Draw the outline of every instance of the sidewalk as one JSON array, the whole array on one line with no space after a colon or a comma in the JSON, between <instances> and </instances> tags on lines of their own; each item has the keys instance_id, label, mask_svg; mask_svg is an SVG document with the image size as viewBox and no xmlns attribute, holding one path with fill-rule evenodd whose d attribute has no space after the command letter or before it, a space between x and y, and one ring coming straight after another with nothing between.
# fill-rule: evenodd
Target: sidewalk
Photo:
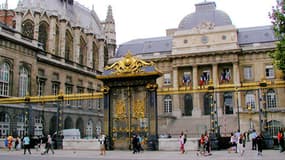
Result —
<instances>
[{"instance_id":1,"label":"sidewalk","mask_svg":"<svg viewBox=\"0 0 285 160\"><path fill-rule=\"evenodd\" d=\"M277 150L263 150L263 156L258 156L257 151L247 150L243 156L238 153L229 153L225 150L219 151L213 151L211 156L197 156L195 151L189 151L184 154L179 153L179 151L146 151L138 154L134 154L130 151L107 151L105 156L100 156L98 151L83 151L61 150L55 150L55 154L53 156L50 152L48 155L41 155L40 152L33 149L31 155L24 155L26 156L33 157L36 159L92 159L112 160L110 159L119 160L127 159L150 160L193 160L201 159L222 160L253 160L257 159L270 160L285 160L285 152L281 153ZM7 157L12 156L16 159L15 157L23 157L23 150L10 152L1 150L0 157ZM32 159L34 158L29 158Z\"/></svg>"}]
</instances>

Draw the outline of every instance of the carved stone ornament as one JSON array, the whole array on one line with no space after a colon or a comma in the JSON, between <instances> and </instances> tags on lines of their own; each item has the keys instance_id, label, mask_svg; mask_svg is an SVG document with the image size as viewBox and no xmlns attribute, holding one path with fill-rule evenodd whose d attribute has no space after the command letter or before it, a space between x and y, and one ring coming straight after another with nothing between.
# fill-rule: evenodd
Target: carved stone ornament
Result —
<instances>
[{"instance_id":1,"label":"carved stone ornament","mask_svg":"<svg viewBox=\"0 0 285 160\"><path fill-rule=\"evenodd\" d=\"M210 22L204 22L200 23L197 27L194 28L200 33L206 30L210 30L214 29L215 25L214 23Z\"/></svg>"},{"instance_id":2,"label":"carved stone ornament","mask_svg":"<svg viewBox=\"0 0 285 160\"><path fill-rule=\"evenodd\" d=\"M152 66L155 64L152 62L146 62L137 58L133 56L132 55L130 51L128 51L128 52L123 59L109 66L107 66L106 65L105 70L113 70L113 73L119 74L124 73L135 73L142 72L141 68L145 66Z\"/></svg>"}]
</instances>

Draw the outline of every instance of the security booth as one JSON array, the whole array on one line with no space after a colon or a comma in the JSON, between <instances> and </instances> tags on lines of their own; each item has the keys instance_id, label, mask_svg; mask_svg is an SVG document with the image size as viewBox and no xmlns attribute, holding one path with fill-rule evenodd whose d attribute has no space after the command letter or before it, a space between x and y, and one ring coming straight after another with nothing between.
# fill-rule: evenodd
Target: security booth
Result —
<instances>
[{"instance_id":1,"label":"security booth","mask_svg":"<svg viewBox=\"0 0 285 160\"><path fill-rule=\"evenodd\" d=\"M132 139L134 135L140 136L144 142L148 142L152 144L152 149L157 151L158 147L157 104L157 88L156 79L162 75L156 69L153 62L147 62L132 56L129 51L122 59L109 66L105 67L104 75L96 77L104 82L103 90L104 96L104 133L108 136L107 147L109 149L132 149Z\"/></svg>"}]
</instances>

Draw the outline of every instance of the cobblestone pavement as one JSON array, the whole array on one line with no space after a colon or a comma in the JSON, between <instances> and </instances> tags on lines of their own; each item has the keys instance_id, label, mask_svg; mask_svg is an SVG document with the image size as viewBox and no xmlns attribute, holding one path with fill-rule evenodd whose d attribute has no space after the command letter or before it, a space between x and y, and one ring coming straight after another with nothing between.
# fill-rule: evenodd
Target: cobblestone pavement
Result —
<instances>
[{"instance_id":1,"label":"cobblestone pavement","mask_svg":"<svg viewBox=\"0 0 285 160\"><path fill-rule=\"evenodd\" d=\"M5 150L0 150L0 160L51 160L49 159L56 160L92 160L90 159L97 160L198 160L202 159L209 160L285 160L285 152L281 153L277 150L263 150L263 156L258 156L257 151L247 150L243 156L238 153L229 153L225 150L219 151L213 151L211 156L197 156L195 151L189 151L184 154L181 154L177 151L146 151L138 154L134 154L130 151L107 151L106 155L104 156L99 155L99 151L83 151L61 150L56 150L54 155L50 153L46 155L41 155L39 151L33 150L31 155L28 154L24 155L23 150L19 151L11 151L9 152Z\"/></svg>"}]
</instances>

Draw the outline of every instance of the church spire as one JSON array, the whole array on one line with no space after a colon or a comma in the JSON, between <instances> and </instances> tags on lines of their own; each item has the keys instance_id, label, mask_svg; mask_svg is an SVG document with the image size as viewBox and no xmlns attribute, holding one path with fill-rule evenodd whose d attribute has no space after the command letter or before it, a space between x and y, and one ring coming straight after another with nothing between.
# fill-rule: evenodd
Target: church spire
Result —
<instances>
[{"instance_id":1,"label":"church spire","mask_svg":"<svg viewBox=\"0 0 285 160\"><path fill-rule=\"evenodd\" d=\"M108 8L106 20L106 22L114 22L112 10L111 4L110 6L109 4Z\"/></svg>"}]
</instances>

